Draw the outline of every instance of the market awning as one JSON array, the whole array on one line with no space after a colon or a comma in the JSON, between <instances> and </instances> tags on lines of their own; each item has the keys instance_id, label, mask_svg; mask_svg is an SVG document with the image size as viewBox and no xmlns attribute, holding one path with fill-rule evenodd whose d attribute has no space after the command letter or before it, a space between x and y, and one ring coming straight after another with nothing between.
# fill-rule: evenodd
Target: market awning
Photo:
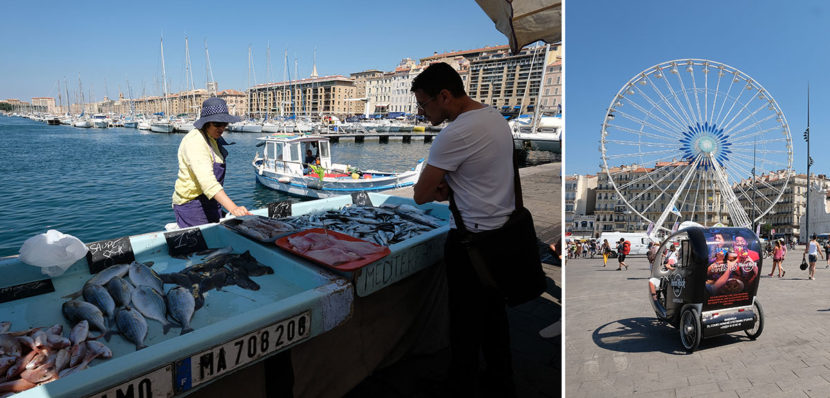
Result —
<instances>
[{"instance_id":1,"label":"market awning","mask_svg":"<svg viewBox=\"0 0 830 398\"><path fill-rule=\"evenodd\" d=\"M475 0L495 24L497 29L508 38L512 53L516 54L526 45L541 40L548 43L553 43L561 41L562 11L562 0Z\"/></svg>"}]
</instances>

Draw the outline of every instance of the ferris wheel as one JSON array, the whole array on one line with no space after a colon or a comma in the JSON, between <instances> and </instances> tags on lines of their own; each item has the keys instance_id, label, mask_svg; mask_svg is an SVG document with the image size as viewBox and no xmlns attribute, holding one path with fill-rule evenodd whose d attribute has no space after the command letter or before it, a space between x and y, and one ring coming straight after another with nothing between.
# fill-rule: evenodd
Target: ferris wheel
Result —
<instances>
[{"instance_id":1,"label":"ferris wheel","mask_svg":"<svg viewBox=\"0 0 830 398\"><path fill-rule=\"evenodd\" d=\"M613 98L603 121L601 142L602 166L619 199L631 212L654 225L654 231L670 229L673 222L694 221L705 226L721 223L728 225L748 227L770 211L786 189L792 170L792 140L785 116L771 95L759 83L736 68L714 61L698 59L682 59L660 63L644 70L629 80Z\"/></svg>"}]
</instances>

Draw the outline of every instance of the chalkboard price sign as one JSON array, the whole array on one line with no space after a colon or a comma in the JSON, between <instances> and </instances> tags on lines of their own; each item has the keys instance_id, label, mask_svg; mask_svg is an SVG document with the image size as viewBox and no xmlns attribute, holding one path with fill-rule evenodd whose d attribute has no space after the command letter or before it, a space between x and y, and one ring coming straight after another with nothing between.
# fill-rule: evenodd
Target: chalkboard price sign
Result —
<instances>
[{"instance_id":1,"label":"chalkboard price sign","mask_svg":"<svg viewBox=\"0 0 830 398\"><path fill-rule=\"evenodd\" d=\"M171 257L178 257L190 255L192 253L206 250L208 248L200 229L198 228L191 228L183 230L163 233L165 237L168 247L168 252Z\"/></svg>"},{"instance_id":2,"label":"chalkboard price sign","mask_svg":"<svg viewBox=\"0 0 830 398\"><path fill-rule=\"evenodd\" d=\"M270 203L267 205L268 209L268 218L280 218L287 217L292 215L292 210L291 206L293 201L287 200L283 201Z\"/></svg>"},{"instance_id":3,"label":"chalkboard price sign","mask_svg":"<svg viewBox=\"0 0 830 398\"><path fill-rule=\"evenodd\" d=\"M128 236L115 239L100 241L87 244L89 250L87 254L87 260L89 265L90 273L94 274L112 265L130 263L135 261L134 253Z\"/></svg>"},{"instance_id":4,"label":"chalkboard price sign","mask_svg":"<svg viewBox=\"0 0 830 398\"><path fill-rule=\"evenodd\" d=\"M0 288L0 303L6 302L55 291L54 287L50 279L44 279L16 285L4 287Z\"/></svg>"},{"instance_id":5,"label":"chalkboard price sign","mask_svg":"<svg viewBox=\"0 0 830 398\"><path fill-rule=\"evenodd\" d=\"M373 207L373 205L369 196L366 192L356 192L351 194L353 204L362 206L366 206Z\"/></svg>"}]
</instances>

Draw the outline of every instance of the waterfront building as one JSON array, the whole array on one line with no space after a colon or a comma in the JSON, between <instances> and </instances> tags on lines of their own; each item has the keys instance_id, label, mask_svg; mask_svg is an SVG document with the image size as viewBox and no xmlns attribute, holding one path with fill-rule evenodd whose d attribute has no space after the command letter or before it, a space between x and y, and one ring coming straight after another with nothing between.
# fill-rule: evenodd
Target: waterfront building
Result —
<instances>
[{"instance_id":1,"label":"waterfront building","mask_svg":"<svg viewBox=\"0 0 830 398\"><path fill-rule=\"evenodd\" d=\"M589 238L593 236L596 217L594 213L595 209L596 193L598 178L594 175L573 175L565 178L565 217L566 235L581 238Z\"/></svg>"},{"instance_id":2,"label":"waterfront building","mask_svg":"<svg viewBox=\"0 0 830 398\"><path fill-rule=\"evenodd\" d=\"M57 111L56 106L55 99L51 97L36 97L31 99L31 104L33 108L40 109L45 109L45 112L52 113L56 113Z\"/></svg>"},{"instance_id":3,"label":"waterfront building","mask_svg":"<svg viewBox=\"0 0 830 398\"><path fill-rule=\"evenodd\" d=\"M250 101L247 108L247 115L258 118L284 116L308 116L315 120L319 119L323 116L331 115L343 118L352 113L353 99L357 97L355 91L354 80L340 75L315 77L285 82L259 84L247 90Z\"/></svg>"},{"instance_id":4,"label":"waterfront building","mask_svg":"<svg viewBox=\"0 0 830 398\"><path fill-rule=\"evenodd\" d=\"M244 116L245 111L248 107L248 96L243 92L231 89L227 89L218 92L216 96L226 102L229 108L229 113L236 116Z\"/></svg>"},{"instance_id":5,"label":"waterfront building","mask_svg":"<svg viewBox=\"0 0 830 398\"><path fill-rule=\"evenodd\" d=\"M506 51L488 55L483 55L471 61L468 81L468 92L473 99L498 108L504 114L511 114L516 115L534 112L538 101L545 66L548 59L555 56L555 52L548 52L546 57L544 45L523 49L519 54L513 55Z\"/></svg>"},{"instance_id":6,"label":"waterfront building","mask_svg":"<svg viewBox=\"0 0 830 398\"><path fill-rule=\"evenodd\" d=\"M636 164L614 167L609 170L614 177L614 181L635 209L652 222L656 222L667 207L672 195L661 194L665 192L674 192L682 182L676 178L664 178L668 175L676 176L678 167L688 167L688 162L675 160L670 162L658 162L652 167L645 167ZM646 231L649 223L630 208L617 194L609 180L604 169L598 176L595 213L596 217L595 235L606 231L637 232ZM730 225L728 212L717 187L698 185L703 184L700 180L689 182L686 189L692 192L704 192L704 194L677 204L677 210L681 215L680 221L692 221L709 226L719 223ZM677 217L671 216L662 227L671 229Z\"/></svg>"},{"instance_id":7,"label":"waterfront building","mask_svg":"<svg viewBox=\"0 0 830 398\"><path fill-rule=\"evenodd\" d=\"M350 78L354 81L355 94L355 98L348 98L347 101L351 102L350 107L350 114L355 115L361 114L366 115L371 114L373 110L369 108L369 100L367 90L368 79L381 76L385 73L374 69L350 74Z\"/></svg>"},{"instance_id":8,"label":"waterfront building","mask_svg":"<svg viewBox=\"0 0 830 398\"><path fill-rule=\"evenodd\" d=\"M554 56L556 60L545 67L547 68L542 86L543 91L539 105L542 112L556 115L562 113L562 81L562 66L561 57L559 57L557 52Z\"/></svg>"},{"instance_id":9,"label":"waterfront building","mask_svg":"<svg viewBox=\"0 0 830 398\"><path fill-rule=\"evenodd\" d=\"M764 236L770 233L776 237L790 238L795 237L801 239L802 218L806 215L807 193L807 175L790 172L788 181L787 173L784 169L756 176L754 184L758 192L763 198L756 199L757 206L767 208L770 202L775 199L774 192L780 191L783 184L787 181L787 186L780 198L773 207L758 223L762 226L761 231ZM810 176L814 191L825 192L830 186L830 180L823 174ZM810 233L815 231L812 226L814 222L821 224L821 211L817 210L813 213L813 205L811 201L811 214L810 218L811 224ZM747 178L738 183L741 187L749 192L749 188L753 183L752 178ZM740 200L745 209L750 208L748 200ZM814 215L820 218L814 219Z\"/></svg>"},{"instance_id":10,"label":"waterfront building","mask_svg":"<svg viewBox=\"0 0 830 398\"><path fill-rule=\"evenodd\" d=\"M417 64L414 60L407 58L401 61L394 71L384 73L367 79L366 84L366 94L369 112L377 114L387 114L391 112L410 114L417 114L417 108L411 90L412 80L427 66L423 63Z\"/></svg>"},{"instance_id":11,"label":"waterfront building","mask_svg":"<svg viewBox=\"0 0 830 398\"><path fill-rule=\"evenodd\" d=\"M810 235L814 234L819 235L826 235L830 234L830 196L830 191L824 181L820 180L817 182L811 180L811 188L808 195L804 195L809 198L810 208L809 229ZM799 231L804 229L807 225L807 221L806 213L802 213L798 219L798 223ZM803 237L799 234L799 241L804 243L808 237ZM787 235L779 234L776 229L775 237L784 237ZM806 182L806 174L804 178Z\"/></svg>"}]
</instances>

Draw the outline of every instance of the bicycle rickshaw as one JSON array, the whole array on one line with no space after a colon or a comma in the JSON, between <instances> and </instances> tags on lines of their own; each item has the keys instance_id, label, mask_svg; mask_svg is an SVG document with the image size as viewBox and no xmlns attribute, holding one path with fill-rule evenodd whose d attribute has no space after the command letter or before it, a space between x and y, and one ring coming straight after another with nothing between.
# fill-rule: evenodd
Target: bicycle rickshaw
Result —
<instances>
[{"instance_id":1,"label":"bicycle rickshaw","mask_svg":"<svg viewBox=\"0 0 830 398\"><path fill-rule=\"evenodd\" d=\"M678 328L682 345L689 352L695 350L702 339L743 330L752 341L762 333L764 323L762 306L756 296L762 267L761 246L755 234L747 228L713 228L691 227L676 232L662 243L651 266L649 285L650 300L658 318Z\"/></svg>"}]
</instances>

